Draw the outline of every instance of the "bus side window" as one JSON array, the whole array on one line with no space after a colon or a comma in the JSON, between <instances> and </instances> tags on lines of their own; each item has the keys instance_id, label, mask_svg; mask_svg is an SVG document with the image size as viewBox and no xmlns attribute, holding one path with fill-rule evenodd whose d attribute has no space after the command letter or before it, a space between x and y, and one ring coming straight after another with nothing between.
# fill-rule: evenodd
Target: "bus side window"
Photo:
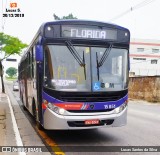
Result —
<instances>
[{"instance_id":1,"label":"bus side window","mask_svg":"<svg viewBox=\"0 0 160 155\"><path fill-rule=\"evenodd\" d=\"M31 53L31 73L33 79L34 77L34 50L33 52L34 48L32 46Z\"/></svg>"},{"instance_id":2,"label":"bus side window","mask_svg":"<svg viewBox=\"0 0 160 155\"><path fill-rule=\"evenodd\" d=\"M27 69L28 71L27 66L28 64L27 55L24 61L24 76L26 80L27 78Z\"/></svg>"},{"instance_id":3,"label":"bus side window","mask_svg":"<svg viewBox=\"0 0 160 155\"><path fill-rule=\"evenodd\" d=\"M28 63L27 69L28 71L28 77L30 80L31 76L31 52L30 50L27 57Z\"/></svg>"},{"instance_id":4,"label":"bus side window","mask_svg":"<svg viewBox=\"0 0 160 155\"><path fill-rule=\"evenodd\" d=\"M44 81L47 81L49 79L53 79L54 75L53 69L52 66L51 56L49 50L49 48L47 47L45 48L45 52L44 59L45 57L44 66Z\"/></svg>"}]
</instances>

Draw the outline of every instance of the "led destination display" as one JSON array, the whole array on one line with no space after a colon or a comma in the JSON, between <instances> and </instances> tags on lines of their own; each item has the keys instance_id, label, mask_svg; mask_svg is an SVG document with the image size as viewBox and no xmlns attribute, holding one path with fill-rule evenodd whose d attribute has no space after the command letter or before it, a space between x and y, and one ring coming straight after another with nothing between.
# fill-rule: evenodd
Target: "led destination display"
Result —
<instances>
[{"instance_id":1,"label":"led destination display","mask_svg":"<svg viewBox=\"0 0 160 155\"><path fill-rule=\"evenodd\" d=\"M95 27L90 26L92 27L76 26L68 26L64 25L66 26L62 26L62 37L80 38L84 38L99 39L103 39L116 40L117 38L117 30L113 29L109 29L105 28L103 29L93 26Z\"/></svg>"}]
</instances>

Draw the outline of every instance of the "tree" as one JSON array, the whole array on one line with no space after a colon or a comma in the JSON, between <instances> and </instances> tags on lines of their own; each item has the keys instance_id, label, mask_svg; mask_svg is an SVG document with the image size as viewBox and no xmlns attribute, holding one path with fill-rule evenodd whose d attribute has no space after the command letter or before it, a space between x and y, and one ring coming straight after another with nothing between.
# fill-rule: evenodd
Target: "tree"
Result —
<instances>
[{"instance_id":1,"label":"tree","mask_svg":"<svg viewBox=\"0 0 160 155\"><path fill-rule=\"evenodd\" d=\"M22 50L23 49L29 45L26 44L21 42L18 38L8 35L4 34L5 33L0 33L0 42L2 47L1 48L1 52L4 52L4 56L5 57L1 58L1 62L2 61L8 57L13 54L20 54Z\"/></svg>"},{"instance_id":2,"label":"tree","mask_svg":"<svg viewBox=\"0 0 160 155\"><path fill-rule=\"evenodd\" d=\"M2 69L1 72L2 74L0 74L1 78L2 86L2 92L5 93L4 85L3 81L3 70L2 61L8 57L13 54L20 54L22 50L23 49L28 46L26 45L28 44L23 43L17 38L9 35L3 34L5 33L0 32L0 44L1 48L0 46L1 53L4 53L4 55L1 59L0 57L0 69Z\"/></svg>"},{"instance_id":3,"label":"tree","mask_svg":"<svg viewBox=\"0 0 160 155\"><path fill-rule=\"evenodd\" d=\"M61 17L59 17L55 14L53 14L55 20L59 20L68 19L77 19L77 17L74 17L72 13L71 12L68 16L64 16L60 18Z\"/></svg>"},{"instance_id":4,"label":"tree","mask_svg":"<svg viewBox=\"0 0 160 155\"><path fill-rule=\"evenodd\" d=\"M6 75L7 73L9 77L12 77L16 75L17 73L17 69L13 67L8 68L6 71Z\"/></svg>"}]
</instances>

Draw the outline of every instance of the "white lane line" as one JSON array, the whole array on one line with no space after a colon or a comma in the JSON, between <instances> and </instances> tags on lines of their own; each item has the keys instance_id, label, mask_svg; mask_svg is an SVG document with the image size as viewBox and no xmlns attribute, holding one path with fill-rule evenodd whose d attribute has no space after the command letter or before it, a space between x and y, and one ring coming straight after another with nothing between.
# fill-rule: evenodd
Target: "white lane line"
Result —
<instances>
[{"instance_id":1,"label":"white lane line","mask_svg":"<svg viewBox=\"0 0 160 155\"><path fill-rule=\"evenodd\" d=\"M16 142L17 146L23 146L22 140L20 136L19 130L18 130L16 121L13 111L9 97L7 96L8 101L11 114L11 117L13 125L13 129L15 134ZM26 155L26 153L24 152L18 152L19 155Z\"/></svg>"}]
</instances>

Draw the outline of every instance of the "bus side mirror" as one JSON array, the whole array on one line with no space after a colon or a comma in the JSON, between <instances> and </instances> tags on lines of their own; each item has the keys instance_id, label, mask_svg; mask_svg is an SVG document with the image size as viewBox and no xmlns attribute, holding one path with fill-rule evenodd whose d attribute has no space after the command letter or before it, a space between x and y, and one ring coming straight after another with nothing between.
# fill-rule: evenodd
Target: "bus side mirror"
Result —
<instances>
[{"instance_id":1,"label":"bus side mirror","mask_svg":"<svg viewBox=\"0 0 160 155\"><path fill-rule=\"evenodd\" d=\"M36 55L36 61L41 62L43 61L43 47L40 45L36 45L36 52L35 57Z\"/></svg>"}]
</instances>

